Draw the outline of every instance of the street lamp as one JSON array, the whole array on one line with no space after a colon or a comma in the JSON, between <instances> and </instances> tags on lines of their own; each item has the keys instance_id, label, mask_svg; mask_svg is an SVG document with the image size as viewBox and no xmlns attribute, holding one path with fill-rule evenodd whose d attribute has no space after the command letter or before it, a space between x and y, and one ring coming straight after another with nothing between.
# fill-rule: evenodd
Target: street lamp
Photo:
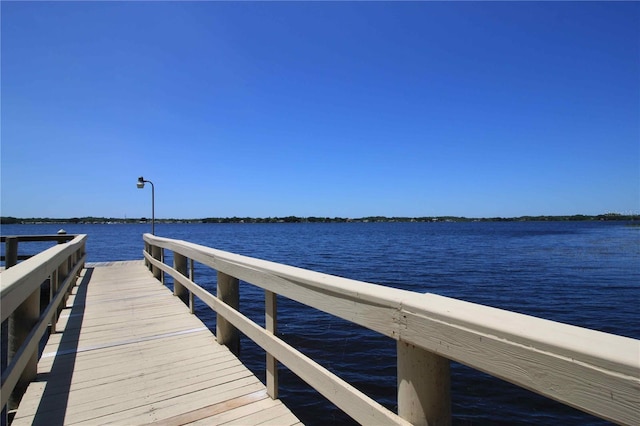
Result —
<instances>
[{"instance_id":1,"label":"street lamp","mask_svg":"<svg viewBox=\"0 0 640 426\"><path fill-rule=\"evenodd\" d=\"M145 181L151 184L152 188L152 235L155 235L155 206L154 185L152 181L146 180L141 176L138 179L137 184L137 188L141 189L144 188Z\"/></svg>"}]
</instances>

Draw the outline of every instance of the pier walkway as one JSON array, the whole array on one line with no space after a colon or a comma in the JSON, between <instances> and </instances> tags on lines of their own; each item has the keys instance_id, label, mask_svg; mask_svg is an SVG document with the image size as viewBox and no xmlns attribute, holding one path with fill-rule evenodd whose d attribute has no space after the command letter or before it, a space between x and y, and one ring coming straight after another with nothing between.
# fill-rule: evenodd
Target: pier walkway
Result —
<instances>
[{"instance_id":1,"label":"pier walkway","mask_svg":"<svg viewBox=\"0 0 640 426\"><path fill-rule=\"evenodd\" d=\"M291 425L301 423L279 399L270 399L264 385L224 346L217 343L215 337L196 316L190 314L187 306L151 274L142 261L87 265L59 317L55 334L51 335L38 364L36 381L30 384L20 404L12 425L43 424L149 424L174 425L195 423L256 425L260 424Z\"/></svg>"},{"instance_id":2,"label":"pier walkway","mask_svg":"<svg viewBox=\"0 0 640 426\"><path fill-rule=\"evenodd\" d=\"M292 425L301 423L278 398L280 364L284 366L353 419L362 425L450 425L452 421L450 387L450 361L455 361L591 414L622 425L640 425L640 341L428 293L423 294L339 277L231 253L185 241L145 234L141 261L86 264L86 235L77 235L17 264L17 242L33 240L29 237L6 236L8 268L0 274L0 319L3 324L3 359L0 404L14 415L12 425L37 424L150 424L173 425L192 424ZM389 409L280 338L278 331L278 298L286 298L366 328L396 341L397 412ZM265 351L265 384L261 383L236 357L241 333ZM264 291L264 324L258 324L240 311L240 285L254 286ZM209 307L216 316L215 335L192 313L196 301ZM196 274L195 265L215 271L215 295L211 283ZM41 356L38 343L52 330ZM164 285L166 278L172 280L173 292ZM1 424L8 424L3 413Z\"/></svg>"}]
</instances>

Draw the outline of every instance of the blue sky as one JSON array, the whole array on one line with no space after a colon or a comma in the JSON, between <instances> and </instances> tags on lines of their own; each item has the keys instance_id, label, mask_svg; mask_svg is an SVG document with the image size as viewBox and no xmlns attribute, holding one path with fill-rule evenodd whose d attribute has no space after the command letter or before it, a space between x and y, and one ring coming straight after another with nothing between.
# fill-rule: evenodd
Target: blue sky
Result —
<instances>
[{"instance_id":1,"label":"blue sky","mask_svg":"<svg viewBox=\"0 0 640 426\"><path fill-rule=\"evenodd\" d=\"M142 175L156 184L156 217L189 218L239 216L425 216L452 215L474 217L571 214L628 213L640 211L640 3L616 2L265 2L101 2L1 2L1 215L23 217L150 216L150 188L136 189L136 179Z\"/></svg>"}]
</instances>

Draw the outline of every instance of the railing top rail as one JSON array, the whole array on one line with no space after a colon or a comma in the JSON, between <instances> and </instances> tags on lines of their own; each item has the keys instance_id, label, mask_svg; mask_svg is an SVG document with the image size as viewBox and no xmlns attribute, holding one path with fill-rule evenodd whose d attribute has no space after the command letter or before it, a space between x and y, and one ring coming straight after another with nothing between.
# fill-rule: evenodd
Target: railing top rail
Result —
<instances>
[{"instance_id":1,"label":"railing top rail","mask_svg":"<svg viewBox=\"0 0 640 426\"><path fill-rule=\"evenodd\" d=\"M35 242L54 241L65 242L71 240L77 236L73 234L44 234L42 235L6 235L0 236L0 242L4 242L9 238L17 240L21 242Z\"/></svg>"},{"instance_id":2,"label":"railing top rail","mask_svg":"<svg viewBox=\"0 0 640 426\"><path fill-rule=\"evenodd\" d=\"M526 315L429 293L423 294L340 277L223 251L180 240L176 240L145 234L144 239L159 246L170 249L226 273L234 265L250 270L258 271L305 287L318 293L327 294L356 301L381 308L391 309L388 318L379 324L360 324L399 340L404 340L403 332L406 327L393 311L410 311L419 316L462 327L489 335L498 336L525 345L571 357L577 356L581 361L600 364L600 359L612 368L620 369L630 374L637 374L640 369L640 341L625 337ZM248 281L263 288L259 283ZM281 292L283 296L288 296L286 292Z\"/></svg>"},{"instance_id":3,"label":"railing top rail","mask_svg":"<svg viewBox=\"0 0 640 426\"><path fill-rule=\"evenodd\" d=\"M281 280L302 286L313 292L358 302L388 313L386 317L374 322L346 315L321 307L331 303L316 303L317 299L303 300L293 291L277 291L277 293L365 326L395 339L421 345L420 342L412 342L414 333L407 332L407 323L401 312L486 335L493 336L540 350L638 377L640 370L640 341L625 337L548 320L429 293L423 294L340 277L223 251L180 240L171 239L144 234L145 241L174 251L219 270L242 279L237 273L239 269L272 277L270 281ZM264 279L254 281L247 279L249 283L274 291Z\"/></svg>"},{"instance_id":4,"label":"railing top rail","mask_svg":"<svg viewBox=\"0 0 640 426\"><path fill-rule=\"evenodd\" d=\"M1 321L3 321L43 282L56 270L61 263L86 242L87 234L79 234L67 243L54 246L0 273L0 305Z\"/></svg>"},{"instance_id":5,"label":"railing top rail","mask_svg":"<svg viewBox=\"0 0 640 426\"><path fill-rule=\"evenodd\" d=\"M227 252L187 242L145 234L143 238L149 245L167 249L224 273L272 292L368 328L392 338L477 369L582 410L622 424L633 423L637 420L640 403L640 340L610 334L432 294L422 294L334 276Z\"/></svg>"}]
</instances>

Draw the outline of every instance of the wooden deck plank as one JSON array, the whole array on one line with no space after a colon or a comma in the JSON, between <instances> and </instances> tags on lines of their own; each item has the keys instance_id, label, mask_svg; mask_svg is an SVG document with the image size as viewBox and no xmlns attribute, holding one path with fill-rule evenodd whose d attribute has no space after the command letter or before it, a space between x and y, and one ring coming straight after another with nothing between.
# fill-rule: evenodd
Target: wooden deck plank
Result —
<instances>
[{"instance_id":1,"label":"wooden deck plank","mask_svg":"<svg viewBox=\"0 0 640 426\"><path fill-rule=\"evenodd\" d=\"M232 409L213 416L188 423L194 425L224 424L246 417L250 415L270 408L274 406L275 401L271 400L265 393L264 398L257 401L242 405L240 405Z\"/></svg>"},{"instance_id":2,"label":"wooden deck plank","mask_svg":"<svg viewBox=\"0 0 640 426\"><path fill-rule=\"evenodd\" d=\"M211 405L203 408L165 419L154 423L157 426L175 426L187 424L195 424L195 422L204 420L211 424L211 420L215 415L228 413L234 411L239 408L250 406L257 402L267 400L271 402L272 400L268 399L268 395L262 390L257 392ZM262 405L266 408L271 405Z\"/></svg>"},{"instance_id":3,"label":"wooden deck plank","mask_svg":"<svg viewBox=\"0 0 640 426\"><path fill-rule=\"evenodd\" d=\"M248 424L255 425L267 423L286 414L287 409L282 405L276 405L260 411L223 424L230 425L246 425ZM293 422L288 422L284 419L280 419L279 425L286 425Z\"/></svg>"},{"instance_id":4,"label":"wooden deck plank","mask_svg":"<svg viewBox=\"0 0 640 426\"><path fill-rule=\"evenodd\" d=\"M244 366L236 362L232 366L226 365L199 365L192 369L180 368L165 371L155 372L145 375L143 382L141 379L142 373L134 372L126 376L121 375L115 376L104 375L100 377L74 381L68 386L60 386L49 385L47 391L51 394L68 394L69 399L74 398L80 403L84 400L94 401L111 397L110 392L115 390L117 394L122 394L121 389L125 389L130 392L144 391L153 381L160 381L166 386L172 385L177 388L183 386L187 383L197 383L208 380L210 385L235 379L245 377L249 374ZM36 401L25 401L25 405L20 408L26 411L32 406L34 411L45 407L44 402ZM83 391L91 388L91 393ZM41 390L40 395L44 392L44 385ZM35 390L33 396L37 395Z\"/></svg>"},{"instance_id":5,"label":"wooden deck plank","mask_svg":"<svg viewBox=\"0 0 640 426\"><path fill-rule=\"evenodd\" d=\"M154 362L165 364L165 368L178 368L198 363L207 363L214 364L232 359L237 361L233 355L225 352L211 353L206 352L206 346L194 347L192 351L187 348L178 348L173 352L164 352L161 348L145 346L139 346L130 348L120 346L97 351L81 353L76 356L73 354L59 355L57 362L44 364L41 372L45 374L51 372L54 366L61 368L66 365L74 366L77 360L83 361L74 367L74 379L81 378L83 372L88 371L92 377L97 377L99 372L98 368L106 369L108 374L122 374L128 371L137 371L139 362L134 359L142 352L147 351L143 360L153 360L159 356L163 359ZM134 360L126 365L121 365L121 358ZM108 352L103 355L94 352ZM176 343L181 341L172 340ZM209 347L212 342L208 342Z\"/></svg>"},{"instance_id":6,"label":"wooden deck plank","mask_svg":"<svg viewBox=\"0 0 640 426\"><path fill-rule=\"evenodd\" d=\"M101 359L105 360L114 356L119 352L123 353L130 352L144 351L147 353L155 353L162 350L168 343L174 346L176 352L189 349L190 348L184 348L179 344L183 339L183 335L175 335L160 339L150 339L136 343L138 344L108 346L99 351L95 350L80 350L68 352L58 351L58 347L54 344L48 348L52 350L43 354L40 362L43 367L52 366L54 362L61 363L67 360L74 361L76 357L81 357L87 359ZM211 342L215 341L208 330L204 330L190 335L190 342L195 350L202 347L210 347Z\"/></svg>"},{"instance_id":7,"label":"wooden deck plank","mask_svg":"<svg viewBox=\"0 0 640 426\"><path fill-rule=\"evenodd\" d=\"M13 425L36 424L138 424L157 423L165 425L192 423L215 424L238 421L245 425L271 421L286 425L300 422L280 401L267 398L265 386L225 347L217 344L213 335L170 290L154 279L141 262L114 262L107 265L89 267L83 271L84 278L74 290L59 318L57 332L50 337L38 366L38 379L29 386L14 418Z\"/></svg>"},{"instance_id":8,"label":"wooden deck plank","mask_svg":"<svg viewBox=\"0 0 640 426\"><path fill-rule=\"evenodd\" d=\"M246 377L246 373L239 373L234 376L227 376L223 379L213 379L206 383L199 383L187 386L182 385L156 392L148 391L156 385L163 387L169 386L155 382L143 389L127 389L124 393L121 387L111 389L106 398L90 398L89 392L85 390L81 392L71 392L67 395L59 395L58 401L51 399L49 405L38 407L38 412L45 416L57 416L61 410L57 402L65 397L70 409L66 409L64 422L69 424L99 420L100 423L114 416L124 420L130 417L133 413L140 412L147 413L151 405L156 414L161 410L170 410L171 415L175 415L177 410L188 410L193 406L200 408L202 399L214 400L214 398L225 398L227 394L243 393L260 389L261 384L254 376ZM120 416L121 411L126 413L124 417Z\"/></svg>"}]
</instances>

